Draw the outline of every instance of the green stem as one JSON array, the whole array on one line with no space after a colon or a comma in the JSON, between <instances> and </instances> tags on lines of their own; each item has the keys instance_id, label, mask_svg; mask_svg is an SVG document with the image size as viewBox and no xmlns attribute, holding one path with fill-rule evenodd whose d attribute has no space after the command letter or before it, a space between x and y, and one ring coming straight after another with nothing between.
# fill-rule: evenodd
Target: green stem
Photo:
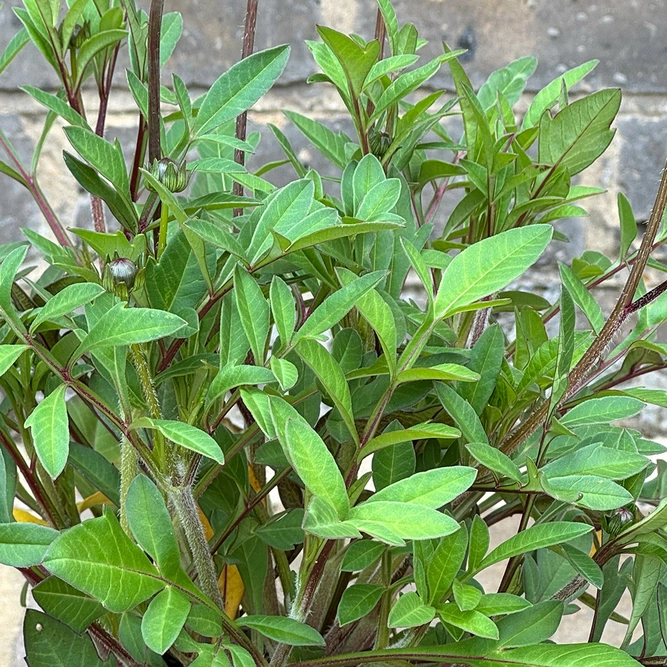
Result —
<instances>
[{"instance_id":1,"label":"green stem","mask_svg":"<svg viewBox=\"0 0 667 667\"><path fill-rule=\"evenodd\" d=\"M168 205L162 202L159 232L159 239L157 253L157 259L159 260L166 247L167 241L167 235L169 212Z\"/></svg>"}]
</instances>

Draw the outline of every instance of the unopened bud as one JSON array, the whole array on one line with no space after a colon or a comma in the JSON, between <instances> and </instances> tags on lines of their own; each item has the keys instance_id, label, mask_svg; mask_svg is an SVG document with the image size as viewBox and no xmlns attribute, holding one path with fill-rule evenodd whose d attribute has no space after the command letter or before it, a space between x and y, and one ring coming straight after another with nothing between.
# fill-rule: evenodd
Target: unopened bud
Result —
<instances>
[{"instance_id":1,"label":"unopened bud","mask_svg":"<svg viewBox=\"0 0 667 667\"><path fill-rule=\"evenodd\" d=\"M619 535L626 527L634 521L634 515L628 508L619 508L612 513L610 517L606 517L606 529L610 536L615 537Z\"/></svg>"},{"instance_id":2,"label":"unopened bud","mask_svg":"<svg viewBox=\"0 0 667 667\"><path fill-rule=\"evenodd\" d=\"M117 253L115 258L107 263L104 268L103 279L103 285L106 290L114 294L126 302L134 286L138 268L136 264L128 258L117 257Z\"/></svg>"},{"instance_id":3,"label":"unopened bud","mask_svg":"<svg viewBox=\"0 0 667 667\"><path fill-rule=\"evenodd\" d=\"M71 49L78 50L90 37L90 25L88 21L85 21L83 25L79 24L75 26L71 34L69 46Z\"/></svg>"},{"instance_id":4,"label":"unopened bud","mask_svg":"<svg viewBox=\"0 0 667 667\"><path fill-rule=\"evenodd\" d=\"M372 128L369 132L368 138L369 140L369 146L372 153L374 155L380 159L382 159L387 152L392 142L391 136L385 132L381 131L379 132Z\"/></svg>"},{"instance_id":5,"label":"unopened bud","mask_svg":"<svg viewBox=\"0 0 667 667\"><path fill-rule=\"evenodd\" d=\"M152 176L166 187L170 192L175 193L182 192L188 186L188 178L186 170L186 163L184 162L179 165L177 162L169 158L161 158L163 159L154 161L151 170ZM152 189L149 183L148 190Z\"/></svg>"}]
</instances>

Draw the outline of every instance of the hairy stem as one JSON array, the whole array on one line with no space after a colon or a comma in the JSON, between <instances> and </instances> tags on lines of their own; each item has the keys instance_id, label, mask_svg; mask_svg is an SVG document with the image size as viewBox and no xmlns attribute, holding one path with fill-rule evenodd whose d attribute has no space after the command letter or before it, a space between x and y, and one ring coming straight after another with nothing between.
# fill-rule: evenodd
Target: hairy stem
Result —
<instances>
[{"instance_id":1,"label":"hairy stem","mask_svg":"<svg viewBox=\"0 0 667 667\"><path fill-rule=\"evenodd\" d=\"M160 47L162 18L164 7L164 0L151 0L148 34L148 103L149 159L150 163L161 158L161 133L160 102Z\"/></svg>"}]
</instances>

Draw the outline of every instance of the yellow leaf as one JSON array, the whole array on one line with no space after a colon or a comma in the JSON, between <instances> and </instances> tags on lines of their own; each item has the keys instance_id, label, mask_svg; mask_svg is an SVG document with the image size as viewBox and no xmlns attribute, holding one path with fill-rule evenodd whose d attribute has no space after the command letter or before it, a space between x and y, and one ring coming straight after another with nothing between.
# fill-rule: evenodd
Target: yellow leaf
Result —
<instances>
[{"instance_id":1,"label":"yellow leaf","mask_svg":"<svg viewBox=\"0 0 667 667\"><path fill-rule=\"evenodd\" d=\"M207 542L214 535L214 531L208 520L206 516L199 506L198 508L199 517L201 521L204 528L205 535Z\"/></svg>"},{"instance_id":2,"label":"yellow leaf","mask_svg":"<svg viewBox=\"0 0 667 667\"><path fill-rule=\"evenodd\" d=\"M93 506L98 505L109 505L114 504L101 492L99 491L94 493L77 504L77 508L80 514L81 513Z\"/></svg>"},{"instance_id":3,"label":"yellow leaf","mask_svg":"<svg viewBox=\"0 0 667 667\"><path fill-rule=\"evenodd\" d=\"M24 510L17 508L13 508L13 516L17 522L28 523L32 523L47 526L48 524L40 517L36 516L31 513Z\"/></svg>"},{"instance_id":4,"label":"yellow leaf","mask_svg":"<svg viewBox=\"0 0 667 667\"><path fill-rule=\"evenodd\" d=\"M245 589L244 584L239 571L236 565L227 565L223 568L218 581L218 585L225 602L225 612L232 620L236 619Z\"/></svg>"},{"instance_id":5,"label":"yellow leaf","mask_svg":"<svg viewBox=\"0 0 667 667\"><path fill-rule=\"evenodd\" d=\"M248 465L248 473L250 485L251 485L255 492L259 492L262 488L260 484L255 475L251 465Z\"/></svg>"},{"instance_id":6,"label":"yellow leaf","mask_svg":"<svg viewBox=\"0 0 667 667\"><path fill-rule=\"evenodd\" d=\"M600 530L596 532L596 538L598 539L594 539L591 548L589 556L592 558L595 554L597 550L597 544L601 544L602 543L603 535L602 530Z\"/></svg>"}]
</instances>

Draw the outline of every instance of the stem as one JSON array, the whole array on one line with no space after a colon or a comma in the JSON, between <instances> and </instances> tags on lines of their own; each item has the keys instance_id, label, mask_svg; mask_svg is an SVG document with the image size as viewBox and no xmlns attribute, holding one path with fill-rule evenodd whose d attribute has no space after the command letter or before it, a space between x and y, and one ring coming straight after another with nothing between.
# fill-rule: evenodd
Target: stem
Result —
<instances>
[{"instance_id":1,"label":"stem","mask_svg":"<svg viewBox=\"0 0 667 667\"><path fill-rule=\"evenodd\" d=\"M191 487L170 487L167 492L169 498L173 505L191 551L201 587L203 591L220 609L224 608L222 597L217 582L217 576L197 507Z\"/></svg>"},{"instance_id":2,"label":"stem","mask_svg":"<svg viewBox=\"0 0 667 667\"><path fill-rule=\"evenodd\" d=\"M161 158L161 142L160 91L160 50L162 15L164 8L164 0L151 0L148 33L148 100L149 158L150 163Z\"/></svg>"},{"instance_id":3,"label":"stem","mask_svg":"<svg viewBox=\"0 0 667 667\"><path fill-rule=\"evenodd\" d=\"M135 449L130 444L125 436L121 436L120 444L121 456L120 479L120 523L122 528L127 535L132 537L132 533L129 525L126 508L126 500L128 491L131 483L139 472L137 457Z\"/></svg>"},{"instance_id":4,"label":"stem","mask_svg":"<svg viewBox=\"0 0 667 667\"><path fill-rule=\"evenodd\" d=\"M163 203L161 209L159 233L159 239L157 251L157 259L159 259L166 247L167 241L167 234L169 214L168 205Z\"/></svg>"},{"instance_id":5,"label":"stem","mask_svg":"<svg viewBox=\"0 0 667 667\"><path fill-rule=\"evenodd\" d=\"M241 58L245 59L253 53L256 30L256 25L258 4L258 0L247 0L244 34L243 39L242 54ZM247 111L243 111L236 119L236 138L245 142L247 129ZM239 149L235 149L234 154L234 159L236 163L243 166L245 163L245 154L243 150ZM234 182L233 187L233 192L235 196L243 196L243 187L241 183ZM243 209L234 209L233 215L236 217L242 214Z\"/></svg>"},{"instance_id":6,"label":"stem","mask_svg":"<svg viewBox=\"0 0 667 667\"><path fill-rule=\"evenodd\" d=\"M135 202L138 200L139 169L143 163L143 159L145 151L145 143L147 125L143 116L140 112L135 150L130 179L130 190L132 201Z\"/></svg>"},{"instance_id":7,"label":"stem","mask_svg":"<svg viewBox=\"0 0 667 667\"><path fill-rule=\"evenodd\" d=\"M72 243L69 238L67 233L41 191L33 176L27 172L20 160L4 136L0 131L0 145L4 150L13 164L17 172L21 175L25 182L26 186L45 218L51 230L59 243L65 247L72 247Z\"/></svg>"},{"instance_id":8,"label":"stem","mask_svg":"<svg viewBox=\"0 0 667 667\"><path fill-rule=\"evenodd\" d=\"M614 335L629 313L628 306L632 307L632 300L640 282L660 226L667 202L667 169L664 169L652 212L634 264L615 306L604 326L594 341L568 375L568 389L564 394L559 404L566 400L577 391L586 380L590 371L611 341ZM504 439L500 446L501 451L508 454L514 451L536 430L542 426L549 413L549 400L540 405L530 417Z\"/></svg>"}]
</instances>

